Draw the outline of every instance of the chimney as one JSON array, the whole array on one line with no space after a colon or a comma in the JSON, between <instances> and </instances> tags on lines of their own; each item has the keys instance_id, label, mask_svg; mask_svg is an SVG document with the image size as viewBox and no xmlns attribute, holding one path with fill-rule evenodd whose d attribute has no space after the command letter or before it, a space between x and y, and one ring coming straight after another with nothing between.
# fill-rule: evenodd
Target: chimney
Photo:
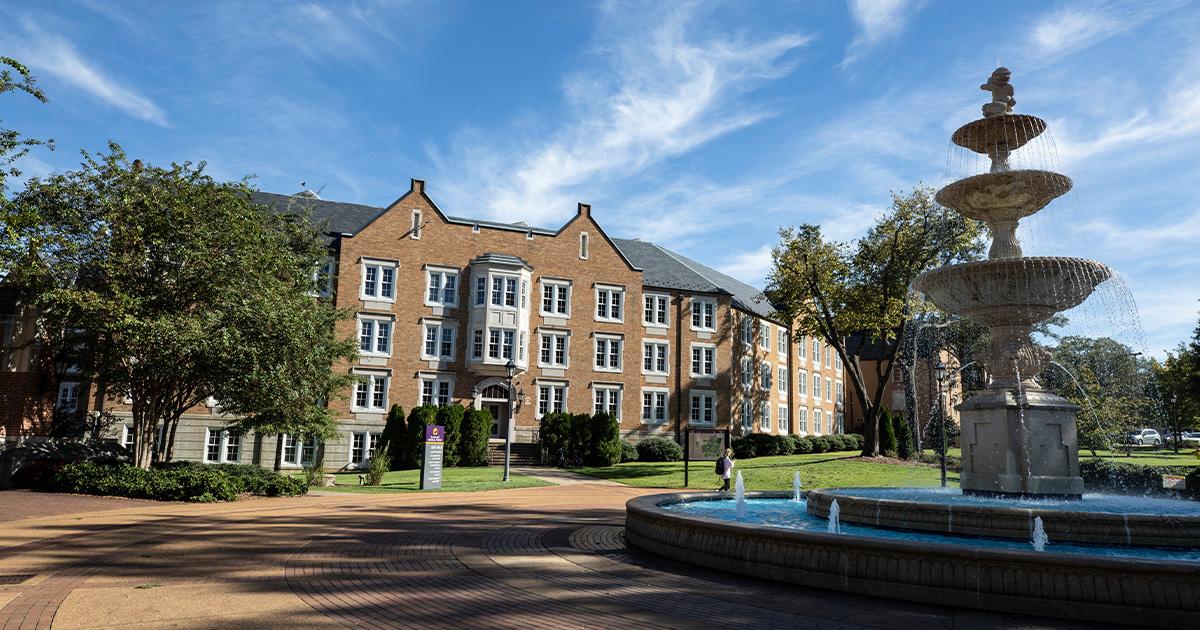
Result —
<instances>
[{"instance_id":1,"label":"chimney","mask_svg":"<svg viewBox=\"0 0 1200 630\"><path fill-rule=\"evenodd\" d=\"M585 217L590 217L591 208L589 204L584 203L580 202L582 203L578 203L578 214Z\"/></svg>"},{"instance_id":2,"label":"chimney","mask_svg":"<svg viewBox=\"0 0 1200 630\"><path fill-rule=\"evenodd\" d=\"M424 193L424 187L425 183L424 180L413 178L411 180L411 192L422 194Z\"/></svg>"}]
</instances>

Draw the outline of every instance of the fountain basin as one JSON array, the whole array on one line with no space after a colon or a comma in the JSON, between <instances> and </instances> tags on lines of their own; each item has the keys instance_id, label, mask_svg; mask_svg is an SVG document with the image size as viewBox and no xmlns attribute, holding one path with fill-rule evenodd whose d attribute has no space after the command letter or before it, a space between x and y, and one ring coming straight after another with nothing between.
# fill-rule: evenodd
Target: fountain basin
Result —
<instances>
[{"instance_id":1,"label":"fountain basin","mask_svg":"<svg viewBox=\"0 0 1200 630\"><path fill-rule=\"evenodd\" d=\"M937 604L1101 622L1191 628L1200 622L1200 564L1194 562L1043 553L1028 550L939 543L767 526L684 513L667 508L684 502L729 501L725 493L683 493L638 497L627 502L625 537L628 545L676 560L725 571L804 586ZM747 492L749 499L790 497L788 492Z\"/></svg>"},{"instance_id":2,"label":"fountain basin","mask_svg":"<svg viewBox=\"0 0 1200 630\"><path fill-rule=\"evenodd\" d=\"M827 517L831 502L837 499L841 521L894 529L1028 541L1032 535L1034 519L1040 516L1050 541L1125 546L1194 548L1200 545L1200 503L1136 497L1105 497L1085 496L1083 501L1046 499L1016 500L972 500L959 494L908 489L848 488L812 490L808 495L808 513L823 518Z\"/></svg>"},{"instance_id":3,"label":"fountain basin","mask_svg":"<svg viewBox=\"0 0 1200 630\"><path fill-rule=\"evenodd\" d=\"M953 143L980 154L992 154L1003 151L1015 151L1046 130L1046 122L1038 117L1022 114L1008 114L1002 116L988 117L975 120L964 125L954 132L952 139Z\"/></svg>"},{"instance_id":4,"label":"fountain basin","mask_svg":"<svg viewBox=\"0 0 1200 630\"><path fill-rule=\"evenodd\" d=\"M1071 180L1066 176L1048 171L1034 170L1013 170L1003 172L985 173L956 181L942 188L935 196L936 201L944 206L952 208L968 218L986 222L1015 221L1038 212L1053 200L1069 191L1071 187Z\"/></svg>"},{"instance_id":5,"label":"fountain basin","mask_svg":"<svg viewBox=\"0 0 1200 630\"><path fill-rule=\"evenodd\" d=\"M950 313L962 315L989 326L1029 326L1082 303L1100 283L1112 277L1112 270L1100 262L1074 257L1023 257L995 259L945 266L920 274L913 284L913 289L923 293L941 309Z\"/></svg>"}]
</instances>

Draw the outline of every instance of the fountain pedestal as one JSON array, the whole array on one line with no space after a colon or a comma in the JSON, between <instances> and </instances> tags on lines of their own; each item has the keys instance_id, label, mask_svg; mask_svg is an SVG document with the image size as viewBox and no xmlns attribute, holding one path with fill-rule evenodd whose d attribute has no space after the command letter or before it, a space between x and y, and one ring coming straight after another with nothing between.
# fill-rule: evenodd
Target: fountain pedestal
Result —
<instances>
[{"instance_id":1,"label":"fountain pedestal","mask_svg":"<svg viewBox=\"0 0 1200 630\"><path fill-rule=\"evenodd\" d=\"M1075 415L1079 408L1047 390L1039 389L991 389L978 393L958 406L962 427L962 466L960 486L964 493L1025 496L1056 496L1062 498L1081 498L1085 486L1079 472Z\"/></svg>"}]
</instances>

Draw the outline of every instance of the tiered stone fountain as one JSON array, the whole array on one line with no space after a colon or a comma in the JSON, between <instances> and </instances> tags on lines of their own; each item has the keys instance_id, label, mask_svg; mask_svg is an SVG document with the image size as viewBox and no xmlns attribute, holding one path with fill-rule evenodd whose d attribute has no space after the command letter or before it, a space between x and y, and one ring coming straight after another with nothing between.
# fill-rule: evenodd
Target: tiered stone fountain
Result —
<instances>
[{"instance_id":1,"label":"tiered stone fountain","mask_svg":"<svg viewBox=\"0 0 1200 630\"><path fill-rule=\"evenodd\" d=\"M993 236L988 261L946 266L921 275L913 285L941 309L979 322L989 328L992 339L984 360L989 387L961 405L963 465L960 485L965 493L1079 497L1084 489L1077 462L1076 406L1038 385L1035 378L1049 358L1030 338L1033 325L1083 302L1097 285L1113 276L1110 269L1097 261L1066 257L1024 257L1015 232L1020 220L1037 212L1072 188L1069 177L1046 170L1009 170L1009 156L1046 130L1046 122L1036 117L1012 113L1013 91L1007 69L999 68L982 88L993 93L993 101L983 106L984 117L964 125L953 134L953 143L991 158L991 171L954 182L937 192L937 201L969 218L985 222Z\"/></svg>"}]
</instances>

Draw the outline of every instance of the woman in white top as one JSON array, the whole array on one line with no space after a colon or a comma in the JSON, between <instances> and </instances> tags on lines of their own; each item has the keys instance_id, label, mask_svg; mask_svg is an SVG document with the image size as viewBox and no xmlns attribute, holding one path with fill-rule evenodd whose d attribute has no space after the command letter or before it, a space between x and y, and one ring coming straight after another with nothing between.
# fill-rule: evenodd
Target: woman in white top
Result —
<instances>
[{"instance_id":1,"label":"woman in white top","mask_svg":"<svg viewBox=\"0 0 1200 630\"><path fill-rule=\"evenodd\" d=\"M729 491L730 487L730 481L734 464L732 457L733 453L731 449L726 449L723 455L717 461L717 472L722 480L723 484L719 491Z\"/></svg>"}]
</instances>

